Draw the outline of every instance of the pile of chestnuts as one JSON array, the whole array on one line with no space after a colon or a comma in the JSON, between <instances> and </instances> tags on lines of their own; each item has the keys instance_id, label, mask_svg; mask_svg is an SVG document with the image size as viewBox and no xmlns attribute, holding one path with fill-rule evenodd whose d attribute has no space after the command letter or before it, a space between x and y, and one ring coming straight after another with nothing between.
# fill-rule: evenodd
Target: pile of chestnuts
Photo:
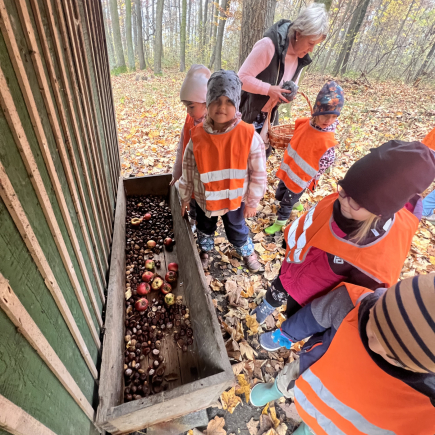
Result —
<instances>
[{"instance_id":1,"label":"pile of chestnuts","mask_svg":"<svg viewBox=\"0 0 435 435\"><path fill-rule=\"evenodd\" d=\"M146 299L141 292L142 288L149 285L142 281L142 275L150 269L150 261L164 249L168 249L168 245L159 241L170 238L172 242L169 251L174 244L171 212L164 198L155 196L129 197L127 202L126 241L126 294L124 372L124 401L126 402L139 399L168 389L170 382L178 379L178 373L165 373L166 367L165 358L162 354L162 343L166 340L173 340L183 352L187 352L189 346L193 344L193 332L188 308L183 304L183 297L165 293L163 286L160 291L146 292ZM150 246L147 242L154 239L158 240L154 246ZM160 268L160 261L156 260L153 267ZM171 264L178 270L176 262ZM148 268L144 267L148 260Z\"/></svg>"}]
</instances>

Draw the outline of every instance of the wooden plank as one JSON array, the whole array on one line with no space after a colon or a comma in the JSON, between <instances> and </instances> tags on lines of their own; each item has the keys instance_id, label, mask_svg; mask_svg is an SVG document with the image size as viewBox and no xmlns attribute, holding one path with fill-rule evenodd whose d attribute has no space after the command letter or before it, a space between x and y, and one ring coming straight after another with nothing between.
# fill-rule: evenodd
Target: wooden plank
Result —
<instances>
[{"instance_id":1,"label":"wooden plank","mask_svg":"<svg viewBox=\"0 0 435 435\"><path fill-rule=\"evenodd\" d=\"M65 64L62 54L63 50L61 46L54 17L55 15L50 1L46 1L47 20L51 32L53 44L55 48L54 52L55 54L60 73L62 89L66 96L69 112L69 118L71 121L77 146L77 151L79 156L81 169L77 163L72 144L67 144L68 149L76 178L78 184L78 188L90 234L94 253L98 262L101 275L104 277L108 268L108 260L107 251L105 250L98 217L95 213L96 208L95 204L94 193L90 184L91 177L88 170L84 150L86 138L86 132L81 115L80 107L77 107L77 116L74 107L74 102L78 103L79 99L76 87L70 84L68 77L68 69ZM85 183L93 215L92 217L87 205L85 190L81 181L81 173L84 173ZM99 244L98 243L92 226L95 225L98 234ZM73 75L73 69L71 64L69 64L69 72ZM68 60L68 51L65 49L65 56ZM62 22L57 23L61 26L60 32L62 28ZM84 134L83 140L80 131Z\"/></svg>"},{"instance_id":2,"label":"wooden plank","mask_svg":"<svg viewBox=\"0 0 435 435\"><path fill-rule=\"evenodd\" d=\"M30 151L30 146L28 142L11 94L2 70L0 67L0 103L13 135L16 143L21 145L19 148L34 188L39 200L48 224L71 282L93 338L98 348L101 346L100 340L85 299L69 254L64 241L51 204L39 171L33 156ZM101 314L97 311L96 315L98 322L102 324ZM2 12L4 7L3 0L0 0L0 5Z\"/></svg>"},{"instance_id":3,"label":"wooden plank","mask_svg":"<svg viewBox=\"0 0 435 435\"><path fill-rule=\"evenodd\" d=\"M105 165L102 157L103 149L103 142L100 137L98 127L98 122L94 104L96 98L90 86L88 86L87 73L88 64L86 59L82 58L85 56L85 48L81 43L80 15L78 11L74 12L74 7L69 0L64 1L64 12L67 20L70 37L70 41L72 45L72 53L78 74L78 83L81 88L86 116L90 123L91 137L94 139L90 142L92 153L92 162L94 167L95 177L100 190L100 194L104 199L102 206L104 221L106 224L106 231L109 239L112 232L112 217L110 211L110 201L103 171Z\"/></svg>"},{"instance_id":4,"label":"wooden plank","mask_svg":"<svg viewBox=\"0 0 435 435\"><path fill-rule=\"evenodd\" d=\"M27 78L17 44L13 34L8 15L2 15L1 19L4 27L7 44L15 71L17 75L28 110L33 123L43 157L47 167L65 223L86 287L92 305L99 325L102 326L102 320L99 307L96 300L91 282L66 202L59 178L55 169L54 163L48 148L47 142L40 118L29 82ZM21 1L20 15L29 47L32 52L32 58L47 109L61 159L70 190L76 204L78 204L78 199L75 190L75 185L65 150L60 127L57 122L56 114L40 57L36 40L30 21L30 17L25 2ZM53 77L53 89L60 100L60 97L57 80L55 80L52 66L49 61L48 69ZM71 140L62 106L59 106L59 114L66 127L65 133L69 144ZM104 295L101 283L98 279L101 300L104 302ZM40 14L34 13L35 18L42 28ZM25 159L31 151L23 150L22 155ZM0 10L4 7L4 0L0 0ZM49 51L45 40L42 36L40 40L45 42L45 49ZM23 142L23 147L29 145Z\"/></svg>"},{"instance_id":5,"label":"wooden plank","mask_svg":"<svg viewBox=\"0 0 435 435\"><path fill-rule=\"evenodd\" d=\"M75 401L92 422L94 419L94 411L91 405L83 394L70 374L27 311L21 303L4 277L0 272L0 306L5 312L9 318L36 351Z\"/></svg>"},{"instance_id":6,"label":"wooden plank","mask_svg":"<svg viewBox=\"0 0 435 435\"><path fill-rule=\"evenodd\" d=\"M124 330L123 326L125 313L124 302L125 253L125 235L126 199L123 186L123 179L119 178L114 230L108 287L106 313L104 333L99 392L99 403L96 421L100 428L107 419L107 412L113 407L122 403L123 397L122 375L123 369L123 356L122 351L124 344ZM110 426L106 430L111 431Z\"/></svg>"},{"instance_id":7,"label":"wooden plank","mask_svg":"<svg viewBox=\"0 0 435 435\"><path fill-rule=\"evenodd\" d=\"M168 195L169 189L169 184L172 178L172 174L162 174L158 175L154 175L141 177L137 177L125 179L124 184L125 191L127 196L142 195L161 195L165 196Z\"/></svg>"},{"instance_id":8,"label":"wooden plank","mask_svg":"<svg viewBox=\"0 0 435 435\"><path fill-rule=\"evenodd\" d=\"M0 427L4 428L14 435L56 435L56 434L37 420L27 413L21 408L17 406L0 394L0 408L2 411L0 414Z\"/></svg>"},{"instance_id":9,"label":"wooden plank","mask_svg":"<svg viewBox=\"0 0 435 435\"><path fill-rule=\"evenodd\" d=\"M88 367L95 380L99 378L97 370L80 332L50 267L25 213L11 184L3 166L0 161L0 194L19 231L41 274L45 280L47 287L51 293Z\"/></svg>"}]
</instances>

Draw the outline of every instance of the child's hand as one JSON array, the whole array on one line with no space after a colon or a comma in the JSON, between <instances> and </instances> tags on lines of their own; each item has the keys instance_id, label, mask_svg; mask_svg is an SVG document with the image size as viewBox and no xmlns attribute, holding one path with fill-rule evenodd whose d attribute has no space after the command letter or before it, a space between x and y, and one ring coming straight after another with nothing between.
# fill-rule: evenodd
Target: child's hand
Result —
<instances>
[{"instance_id":1,"label":"child's hand","mask_svg":"<svg viewBox=\"0 0 435 435\"><path fill-rule=\"evenodd\" d=\"M255 217L256 213L256 208L250 207L245 206L244 213L244 218L248 218Z\"/></svg>"},{"instance_id":2,"label":"child's hand","mask_svg":"<svg viewBox=\"0 0 435 435\"><path fill-rule=\"evenodd\" d=\"M177 179L176 181L173 177L171 181L169 184L169 186L172 186L176 183Z\"/></svg>"},{"instance_id":3,"label":"child's hand","mask_svg":"<svg viewBox=\"0 0 435 435\"><path fill-rule=\"evenodd\" d=\"M183 218L186 212L186 208L188 212L190 209L190 207L189 202L182 202L181 205L181 215Z\"/></svg>"}]
</instances>

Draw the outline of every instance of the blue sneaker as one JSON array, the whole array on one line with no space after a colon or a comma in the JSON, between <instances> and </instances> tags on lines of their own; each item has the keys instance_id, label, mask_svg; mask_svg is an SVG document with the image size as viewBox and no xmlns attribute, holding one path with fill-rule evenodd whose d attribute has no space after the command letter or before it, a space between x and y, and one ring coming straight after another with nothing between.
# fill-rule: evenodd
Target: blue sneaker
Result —
<instances>
[{"instance_id":1,"label":"blue sneaker","mask_svg":"<svg viewBox=\"0 0 435 435\"><path fill-rule=\"evenodd\" d=\"M268 316L272 314L276 307L272 307L265 299L262 300L264 301L251 312L251 316L256 313L256 319L259 324L263 324Z\"/></svg>"},{"instance_id":2,"label":"blue sneaker","mask_svg":"<svg viewBox=\"0 0 435 435\"><path fill-rule=\"evenodd\" d=\"M265 350L270 351L275 351L283 347L290 349L293 344L291 340L283 335L280 329L276 329L275 331L271 331L261 335L259 340L261 345Z\"/></svg>"}]
</instances>

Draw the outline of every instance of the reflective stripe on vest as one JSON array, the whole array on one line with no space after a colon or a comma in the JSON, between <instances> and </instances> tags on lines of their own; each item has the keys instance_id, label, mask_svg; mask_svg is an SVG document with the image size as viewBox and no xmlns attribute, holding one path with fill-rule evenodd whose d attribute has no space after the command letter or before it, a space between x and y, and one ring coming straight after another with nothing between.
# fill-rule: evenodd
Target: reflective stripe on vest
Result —
<instances>
[{"instance_id":1,"label":"reflective stripe on vest","mask_svg":"<svg viewBox=\"0 0 435 435\"><path fill-rule=\"evenodd\" d=\"M384 226L385 233L373 242L366 245L359 245L351 241L341 238L335 234L332 228L333 205L339 194L332 194L325 198L285 229L284 236L287 244L286 259L288 263L300 263L304 261L310 248L314 247L341 258L378 282L388 287L397 282L404 262L409 251L413 237L417 229L419 221L415 216L406 209L402 209L394 215L393 219L387 221ZM388 258L388 261L379 261L380 257Z\"/></svg>"},{"instance_id":2,"label":"reflective stripe on vest","mask_svg":"<svg viewBox=\"0 0 435 435\"><path fill-rule=\"evenodd\" d=\"M296 120L294 134L284 153L283 160L276 174L285 184L288 189L295 193L300 193L308 186L313 178L317 175L319 168L320 160L327 150L335 146L337 143L334 132L325 132L318 130L311 126L309 117Z\"/></svg>"},{"instance_id":3,"label":"reflective stripe on vest","mask_svg":"<svg viewBox=\"0 0 435 435\"><path fill-rule=\"evenodd\" d=\"M316 394L319 399L355 426L360 431L365 434L376 435L394 435L394 432L379 427L374 425L358 412L340 401L326 388L318 377L309 368L301 376L310 386ZM308 414L315 418L325 432L332 435L345 434L339 428L326 417L310 402L302 391L295 385L295 398Z\"/></svg>"},{"instance_id":4,"label":"reflective stripe on vest","mask_svg":"<svg viewBox=\"0 0 435 435\"><path fill-rule=\"evenodd\" d=\"M206 132L201 124L191 129L191 135L195 159L201 181L204 186L207 211L234 210L240 208L243 197L245 180L248 170L247 165L253 137L255 132L254 127L242 121L228 133L213 135Z\"/></svg>"}]
</instances>

